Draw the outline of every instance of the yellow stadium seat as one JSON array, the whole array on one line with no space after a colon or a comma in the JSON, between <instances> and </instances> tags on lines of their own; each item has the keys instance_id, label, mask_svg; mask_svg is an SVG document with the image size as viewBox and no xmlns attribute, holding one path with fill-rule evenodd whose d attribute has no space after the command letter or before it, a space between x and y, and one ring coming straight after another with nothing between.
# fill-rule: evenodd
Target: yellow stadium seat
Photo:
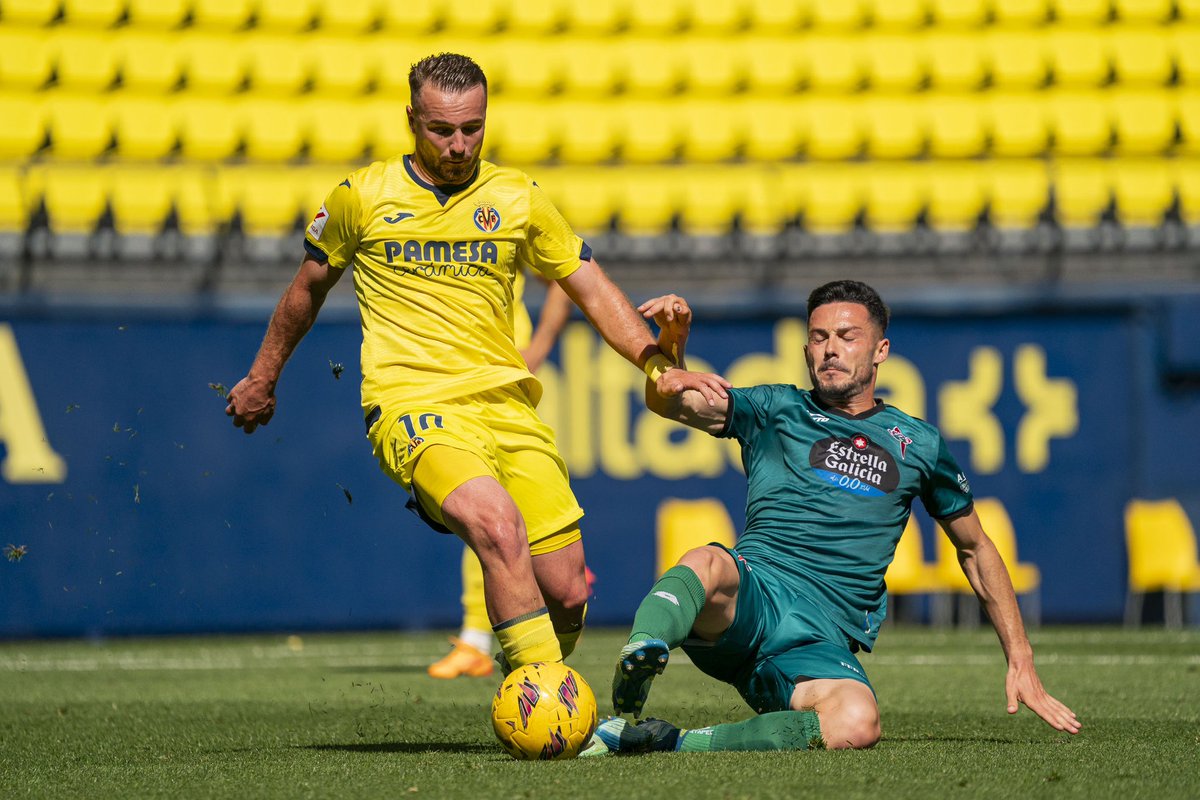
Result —
<instances>
[{"instance_id":1,"label":"yellow stadium seat","mask_svg":"<svg viewBox=\"0 0 1200 800\"><path fill-rule=\"evenodd\" d=\"M616 126L612 113L612 104L607 101L571 100L553 104L547 109L549 123L558 133L557 151L564 164L593 164L607 161L613 157L618 143ZM525 124L537 124L531 120Z\"/></svg>"},{"instance_id":2,"label":"yellow stadium seat","mask_svg":"<svg viewBox=\"0 0 1200 800\"><path fill-rule=\"evenodd\" d=\"M55 50L52 46L50 34L42 30L18 28L14 26L0 26L0 88L11 89L38 89L45 85L53 73L55 60Z\"/></svg>"},{"instance_id":3,"label":"yellow stadium seat","mask_svg":"<svg viewBox=\"0 0 1200 800\"><path fill-rule=\"evenodd\" d=\"M992 155L1002 157L1023 157L1039 155L1046 150L1050 132L1044 106L1038 94L1030 92L989 92L984 102L985 117L990 131Z\"/></svg>"},{"instance_id":4,"label":"yellow stadium seat","mask_svg":"<svg viewBox=\"0 0 1200 800\"><path fill-rule=\"evenodd\" d=\"M533 98L542 98L552 93L563 80L563 60L566 54L565 49L557 40L505 36L490 55L491 66L498 67L504 94ZM493 71L485 66L490 88Z\"/></svg>"},{"instance_id":5,"label":"yellow stadium seat","mask_svg":"<svg viewBox=\"0 0 1200 800\"><path fill-rule=\"evenodd\" d=\"M237 172L239 194L237 204L242 220L243 231L251 237L282 237L291 233L297 223L300 212L300 195L299 172L288 168L245 167L226 170L222 173Z\"/></svg>"},{"instance_id":6,"label":"yellow stadium seat","mask_svg":"<svg viewBox=\"0 0 1200 800\"><path fill-rule=\"evenodd\" d=\"M1117 214L1123 226L1131 228L1157 228L1174 202L1175 194L1173 177L1168 163L1160 159L1121 159L1110 167L1110 176L1116 201Z\"/></svg>"},{"instance_id":7,"label":"yellow stadium seat","mask_svg":"<svg viewBox=\"0 0 1200 800\"><path fill-rule=\"evenodd\" d=\"M29 204L26 198L22 170L12 166L0 166L0 234L10 234L24 231L29 221Z\"/></svg>"},{"instance_id":8,"label":"yellow stadium seat","mask_svg":"<svg viewBox=\"0 0 1200 800\"><path fill-rule=\"evenodd\" d=\"M620 58L621 82L627 93L636 94L657 98L673 94L682 83L684 78L679 61L673 57L673 44L668 38L632 37L623 37L615 46Z\"/></svg>"},{"instance_id":9,"label":"yellow stadium seat","mask_svg":"<svg viewBox=\"0 0 1200 800\"><path fill-rule=\"evenodd\" d=\"M698 33L724 35L731 31L740 29L747 20L748 10L745 3L740 0L693 0L684 6L689 16L688 23L691 30Z\"/></svg>"},{"instance_id":10,"label":"yellow stadium seat","mask_svg":"<svg viewBox=\"0 0 1200 800\"><path fill-rule=\"evenodd\" d=\"M1200 226L1200 160L1188 159L1174 159L1168 162L1177 188L1181 216L1184 222L1190 226Z\"/></svg>"},{"instance_id":11,"label":"yellow stadium seat","mask_svg":"<svg viewBox=\"0 0 1200 800\"><path fill-rule=\"evenodd\" d=\"M680 557L690 550L713 543L719 543L731 549L735 544L736 534L730 515L722 502L715 498L704 498L689 500L667 497L659 504L656 515L656 529L657 575L661 575L676 564Z\"/></svg>"},{"instance_id":12,"label":"yellow stadium seat","mask_svg":"<svg viewBox=\"0 0 1200 800\"><path fill-rule=\"evenodd\" d=\"M253 0L191 0L191 19L193 27L221 31L234 31L245 27L252 18L255 4Z\"/></svg>"},{"instance_id":13,"label":"yellow stadium seat","mask_svg":"<svg viewBox=\"0 0 1200 800\"><path fill-rule=\"evenodd\" d=\"M1111 206L1112 198L1107 163L1099 160L1067 159L1054 163L1054 187L1056 218L1064 228L1089 229L1097 226L1103 213Z\"/></svg>"},{"instance_id":14,"label":"yellow stadium seat","mask_svg":"<svg viewBox=\"0 0 1200 800\"><path fill-rule=\"evenodd\" d=\"M447 33L474 36L486 35L493 32L501 27L506 16L509 3L504 0L443 0L443 26ZM364 4L370 0L355 0Z\"/></svg>"},{"instance_id":15,"label":"yellow stadium seat","mask_svg":"<svg viewBox=\"0 0 1200 800\"><path fill-rule=\"evenodd\" d=\"M563 4L558 0L523 0L522 2L509 4L507 8L506 32L538 36L553 33L565 24Z\"/></svg>"},{"instance_id":16,"label":"yellow stadium seat","mask_svg":"<svg viewBox=\"0 0 1200 800\"><path fill-rule=\"evenodd\" d=\"M1056 19L1059 23L1074 24L1101 25L1107 21L1111 12L1111 5L1110 0L1053 0L1052 4Z\"/></svg>"},{"instance_id":17,"label":"yellow stadium seat","mask_svg":"<svg viewBox=\"0 0 1200 800\"><path fill-rule=\"evenodd\" d=\"M1123 86L1162 86L1171 82L1173 71L1171 43L1167 30L1160 27L1128 26L1119 26L1110 31L1108 44L1111 49L1116 80Z\"/></svg>"},{"instance_id":18,"label":"yellow stadium seat","mask_svg":"<svg viewBox=\"0 0 1200 800\"><path fill-rule=\"evenodd\" d=\"M804 225L809 232L820 235L833 235L847 233L853 228L856 220L863 207L865 186L864 173L869 167L857 164L818 164L809 166L800 174L795 176L804 182L804 193L807 198L803 212Z\"/></svg>"},{"instance_id":19,"label":"yellow stadium seat","mask_svg":"<svg viewBox=\"0 0 1200 800\"><path fill-rule=\"evenodd\" d=\"M316 0L258 0L256 16L256 29L267 31L288 32L293 33L305 30L312 24L319 4Z\"/></svg>"},{"instance_id":20,"label":"yellow stadium seat","mask_svg":"<svg viewBox=\"0 0 1200 800\"><path fill-rule=\"evenodd\" d=\"M924 52L922 57L927 67L931 86L938 90L975 90L982 85L987 75L987 70L977 35L957 30L929 32L919 40Z\"/></svg>"},{"instance_id":21,"label":"yellow stadium seat","mask_svg":"<svg viewBox=\"0 0 1200 800\"><path fill-rule=\"evenodd\" d=\"M353 38L334 35L319 35L304 43L309 61L307 69L314 92L334 94L341 96L362 94L366 91L375 77L376 62L372 48L363 47L360 41ZM403 70L405 85L407 85L407 70Z\"/></svg>"},{"instance_id":22,"label":"yellow stadium seat","mask_svg":"<svg viewBox=\"0 0 1200 800\"><path fill-rule=\"evenodd\" d=\"M981 35L981 42L993 84L999 88L1038 88L1046 82L1048 71L1048 64L1042 39L1037 33L1025 30L1000 28Z\"/></svg>"},{"instance_id":23,"label":"yellow stadium seat","mask_svg":"<svg viewBox=\"0 0 1200 800\"><path fill-rule=\"evenodd\" d=\"M1092 28L1056 27L1047 34L1045 43L1049 55L1054 81L1058 86L1077 87L1090 87L1101 86L1108 81L1111 71L1108 42L1102 31Z\"/></svg>"},{"instance_id":24,"label":"yellow stadium seat","mask_svg":"<svg viewBox=\"0 0 1200 800\"><path fill-rule=\"evenodd\" d=\"M926 53L916 38L910 34L888 33L863 37L863 58L868 81L873 91L913 91L920 87L927 77Z\"/></svg>"},{"instance_id":25,"label":"yellow stadium seat","mask_svg":"<svg viewBox=\"0 0 1200 800\"><path fill-rule=\"evenodd\" d=\"M157 160L170 154L175 147L178 139L177 120L169 105L162 96L128 92L122 92L112 97L111 106L114 132L117 152L121 157L133 160Z\"/></svg>"},{"instance_id":26,"label":"yellow stadium seat","mask_svg":"<svg viewBox=\"0 0 1200 800\"><path fill-rule=\"evenodd\" d=\"M1020 26L1024 27L1040 25L1046 20L1048 11L1046 0L1001 0L992 4L992 11L995 24L1007 26Z\"/></svg>"},{"instance_id":27,"label":"yellow stadium seat","mask_svg":"<svg viewBox=\"0 0 1200 800\"><path fill-rule=\"evenodd\" d=\"M800 49L805 62L804 72L810 87L813 91L849 93L858 89L866 77L866 66L863 60L864 53L853 36L834 35L811 35L804 39Z\"/></svg>"},{"instance_id":28,"label":"yellow stadium seat","mask_svg":"<svg viewBox=\"0 0 1200 800\"><path fill-rule=\"evenodd\" d=\"M107 102L99 97L91 94L60 92L56 91L43 96L45 113L53 153L56 158L66 160L89 160L95 158L107 150L111 142L110 110Z\"/></svg>"},{"instance_id":29,"label":"yellow stadium seat","mask_svg":"<svg viewBox=\"0 0 1200 800\"><path fill-rule=\"evenodd\" d=\"M712 166L702 167L690 166L677 171L675 181L679 189L679 222L681 231L692 236L723 236L731 231L742 202L742 187L738 175L739 170L723 166Z\"/></svg>"},{"instance_id":30,"label":"yellow stadium seat","mask_svg":"<svg viewBox=\"0 0 1200 800\"><path fill-rule=\"evenodd\" d=\"M983 167L989 201L989 215L993 225L1002 230L1027 229L1034 227L1040 214L1047 207L1049 180L1044 164L1034 160L992 160Z\"/></svg>"},{"instance_id":31,"label":"yellow stadium seat","mask_svg":"<svg viewBox=\"0 0 1200 800\"><path fill-rule=\"evenodd\" d=\"M184 94L173 101L171 110L175 118L180 140L181 153L187 160L216 161L231 157L242 142L240 124L235 115L232 101L226 99Z\"/></svg>"},{"instance_id":32,"label":"yellow stadium seat","mask_svg":"<svg viewBox=\"0 0 1200 800\"><path fill-rule=\"evenodd\" d=\"M162 170L160 174L169 188L179 230L186 236L194 237L211 236L226 220L218 216L216 204L215 173L211 168L191 164Z\"/></svg>"},{"instance_id":33,"label":"yellow stadium seat","mask_svg":"<svg viewBox=\"0 0 1200 800\"><path fill-rule=\"evenodd\" d=\"M34 26L46 25L53 21L60 11L60 0L6 0L0 8L0 21L17 25Z\"/></svg>"},{"instance_id":34,"label":"yellow stadium seat","mask_svg":"<svg viewBox=\"0 0 1200 800\"><path fill-rule=\"evenodd\" d=\"M862 150L864 137L862 107L862 101L831 95L811 96L802 106L807 119L806 153L810 159L827 160L847 159L857 156ZM776 120L773 124L784 125L784 121ZM754 141L753 129L749 140Z\"/></svg>"},{"instance_id":35,"label":"yellow stadium seat","mask_svg":"<svg viewBox=\"0 0 1200 800\"><path fill-rule=\"evenodd\" d=\"M855 104L865 141L867 154L873 158L881 159L912 158L921 154L925 147L926 135L925 120L920 103L916 102L908 95L885 95L871 94ZM822 120L815 115L811 123L813 132L810 138L810 155L813 151L813 145L824 133L819 131L824 127ZM845 157L855 154L848 150Z\"/></svg>"},{"instance_id":36,"label":"yellow stadium seat","mask_svg":"<svg viewBox=\"0 0 1200 800\"><path fill-rule=\"evenodd\" d=\"M1169 30L1168 40L1175 63L1179 84L1187 86L1200 86L1200 25L1176 25Z\"/></svg>"},{"instance_id":37,"label":"yellow stadium seat","mask_svg":"<svg viewBox=\"0 0 1200 800\"><path fill-rule=\"evenodd\" d=\"M0 127L0 161L25 159L40 150L46 138L45 111L42 103L37 95L19 91L13 92L0 90L0 117L4 122Z\"/></svg>"},{"instance_id":38,"label":"yellow stadium seat","mask_svg":"<svg viewBox=\"0 0 1200 800\"><path fill-rule=\"evenodd\" d=\"M802 47L794 39L775 35L762 34L753 36L739 37L730 45L739 48L739 59L745 64L747 89L752 92L767 94L784 94L793 92L806 76Z\"/></svg>"},{"instance_id":39,"label":"yellow stadium seat","mask_svg":"<svg viewBox=\"0 0 1200 800\"><path fill-rule=\"evenodd\" d=\"M413 136L407 121L406 108L406 100L402 100L376 96L363 102L368 139L374 159L386 159L399 154L411 153L413 149ZM492 123L489 117L488 126Z\"/></svg>"},{"instance_id":40,"label":"yellow stadium seat","mask_svg":"<svg viewBox=\"0 0 1200 800\"><path fill-rule=\"evenodd\" d=\"M138 28L129 27L121 30L115 34L115 44L120 64L122 90L168 93L178 84L183 73L183 67L180 49L179 34L165 31L149 31Z\"/></svg>"},{"instance_id":41,"label":"yellow stadium seat","mask_svg":"<svg viewBox=\"0 0 1200 800\"><path fill-rule=\"evenodd\" d=\"M872 21L876 28L909 30L923 26L929 13L928 5L926 0L867 0L867 15Z\"/></svg>"},{"instance_id":42,"label":"yellow stadium seat","mask_svg":"<svg viewBox=\"0 0 1200 800\"><path fill-rule=\"evenodd\" d=\"M182 25L186 19L191 5L190 0L128 0L128 24L134 28L144 30L167 30L176 28Z\"/></svg>"},{"instance_id":43,"label":"yellow stadium seat","mask_svg":"<svg viewBox=\"0 0 1200 800\"><path fill-rule=\"evenodd\" d=\"M1170 498L1158 501L1131 499L1125 508L1125 531L1128 561L1128 591L1125 615L1126 626L1139 626L1142 619L1142 601L1145 593L1159 591L1164 592L1164 620L1167 627L1178 628L1183 624L1182 594L1200 591L1200 564L1197 557L1197 545L1194 528L1179 500Z\"/></svg>"},{"instance_id":44,"label":"yellow stadium seat","mask_svg":"<svg viewBox=\"0 0 1200 800\"><path fill-rule=\"evenodd\" d=\"M1162 153L1173 146L1176 130L1175 108L1170 94L1165 90L1146 89L1142 90L1111 90L1106 97L1114 126L1117 152L1126 155L1152 155Z\"/></svg>"},{"instance_id":45,"label":"yellow stadium seat","mask_svg":"<svg viewBox=\"0 0 1200 800\"><path fill-rule=\"evenodd\" d=\"M678 209L679 191L673 180L674 172L671 168L654 166L628 171L617 184L619 225L622 232L632 236L650 236L663 235L669 231Z\"/></svg>"},{"instance_id":46,"label":"yellow stadium seat","mask_svg":"<svg viewBox=\"0 0 1200 800\"><path fill-rule=\"evenodd\" d=\"M576 98L594 98L613 94L624 74L624 56L608 42L585 39L571 39L564 45L561 64L564 95Z\"/></svg>"},{"instance_id":47,"label":"yellow stadium seat","mask_svg":"<svg viewBox=\"0 0 1200 800\"><path fill-rule=\"evenodd\" d=\"M1179 18L1184 21L1191 22L1200 21L1200 0L1176 0L1176 7Z\"/></svg>"},{"instance_id":48,"label":"yellow stadium seat","mask_svg":"<svg viewBox=\"0 0 1200 800\"><path fill-rule=\"evenodd\" d=\"M747 158L758 161L771 161L792 159L797 155L807 135L808 104L790 97L747 97L732 107L731 115L737 116L744 125L745 136L744 153Z\"/></svg>"},{"instance_id":49,"label":"yellow stadium seat","mask_svg":"<svg viewBox=\"0 0 1200 800\"><path fill-rule=\"evenodd\" d=\"M426 1L414 3L388 2L381 2L379 9L381 29L391 34L400 34L406 36L423 36L442 26L446 10L445 6L440 3Z\"/></svg>"},{"instance_id":50,"label":"yellow stadium seat","mask_svg":"<svg viewBox=\"0 0 1200 800\"><path fill-rule=\"evenodd\" d=\"M547 160L552 154L560 138L560 133L551 122L551 103L534 100L507 100L491 104L486 122L484 143L489 151L498 151L503 162L513 164L530 164Z\"/></svg>"},{"instance_id":51,"label":"yellow stadium seat","mask_svg":"<svg viewBox=\"0 0 1200 800\"><path fill-rule=\"evenodd\" d=\"M973 28L984 24L988 15L988 4L983 0L929 0L930 14L936 27Z\"/></svg>"},{"instance_id":52,"label":"yellow stadium seat","mask_svg":"<svg viewBox=\"0 0 1200 800\"><path fill-rule=\"evenodd\" d=\"M307 83L309 76L306 54L307 45L300 38L284 34L255 32L241 35L239 43L244 57L251 90L257 95L292 95L301 91ZM326 64L325 69L340 69L340 64Z\"/></svg>"},{"instance_id":53,"label":"yellow stadium seat","mask_svg":"<svg viewBox=\"0 0 1200 800\"><path fill-rule=\"evenodd\" d=\"M624 25L627 17L630 0L564 0L569 29L573 32L587 36L611 33Z\"/></svg>"},{"instance_id":54,"label":"yellow stadium seat","mask_svg":"<svg viewBox=\"0 0 1200 800\"><path fill-rule=\"evenodd\" d=\"M742 146L747 126L734 105L719 99L685 97L676 107L676 112L680 124L684 159L689 162L702 163L727 160L737 155Z\"/></svg>"},{"instance_id":55,"label":"yellow stadium seat","mask_svg":"<svg viewBox=\"0 0 1200 800\"><path fill-rule=\"evenodd\" d=\"M229 34L200 31L189 34L180 38L180 53L185 73L188 93L233 93L241 87L246 77L245 55L237 38Z\"/></svg>"},{"instance_id":56,"label":"yellow stadium seat","mask_svg":"<svg viewBox=\"0 0 1200 800\"><path fill-rule=\"evenodd\" d=\"M297 101L273 98L251 97L237 102L237 114L243 127L246 158L259 161L287 161L299 156L306 138L305 118Z\"/></svg>"},{"instance_id":57,"label":"yellow stadium seat","mask_svg":"<svg viewBox=\"0 0 1200 800\"><path fill-rule=\"evenodd\" d=\"M126 0L64 0L62 9L64 23L72 27L108 28L114 26L126 12Z\"/></svg>"},{"instance_id":58,"label":"yellow stadium seat","mask_svg":"<svg viewBox=\"0 0 1200 800\"><path fill-rule=\"evenodd\" d=\"M864 206L866 223L871 230L880 233L901 233L910 231L915 227L917 219L927 204L927 187L921 179L923 173L920 165L910 163L874 164L864 171Z\"/></svg>"},{"instance_id":59,"label":"yellow stadium seat","mask_svg":"<svg viewBox=\"0 0 1200 800\"><path fill-rule=\"evenodd\" d=\"M1180 137L1180 148L1184 153L1195 154L1200 154L1200 92L1196 89L1190 89L1177 92L1174 97L1175 105L1175 113L1177 120Z\"/></svg>"},{"instance_id":60,"label":"yellow stadium seat","mask_svg":"<svg viewBox=\"0 0 1200 800\"><path fill-rule=\"evenodd\" d=\"M814 30L822 32L829 31L850 31L863 27L867 20L867 10L865 0L807 0L810 7L810 22Z\"/></svg>"},{"instance_id":61,"label":"yellow stadium seat","mask_svg":"<svg viewBox=\"0 0 1200 800\"><path fill-rule=\"evenodd\" d=\"M680 69L689 94L703 94L721 96L733 93L745 79L739 60L739 48L731 44L728 37L691 36L682 38L677 48Z\"/></svg>"},{"instance_id":62,"label":"yellow stadium seat","mask_svg":"<svg viewBox=\"0 0 1200 800\"><path fill-rule=\"evenodd\" d=\"M750 27L756 31L767 32L774 35L786 35L806 25L808 21L809 4L805 2L779 2L779 0L746 0L746 13Z\"/></svg>"},{"instance_id":63,"label":"yellow stadium seat","mask_svg":"<svg viewBox=\"0 0 1200 800\"><path fill-rule=\"evenodd\" d=\"M114 227L117 233L123 236L145 236L154 235L162 231L171 212L173 201L170 181L164 180L162 168L156 167L122 165L108 168L111 189L110 200Z\"/></svg>"},{"instance_id":64,"label":"yellow stadium seat","mask_svg":"<svg viewBox=\"0 0 1200 800\"><path fill-rule=\"evenodd\" d=\"M914 595L933 594L944 590L943 584L938 577L935 563L925 561L924 548L920 528L915 517L910 515L909 519L897 544L892 561L888 566L885 578L886 589L889 595Z\"/></svg>"},{"instance_id":65,"label":"yellow stadium seat","mask_svg":"<svg viewBox=\"0 0 1200 800\"><path fill-rule=\"evenodd\" d=\"M44 200L51 230L56 235L80 236L93 233L107 206L108 182L104 172L88 166L53 166L44 169Z\"/></svg>"},{"instance_id":66,"label":"yellow stadium seat","mask_svg":"<svg viewBox=\"0 0 1200 800\"><path fill-rule=\"evenodd\" d=\"M634 164L657 163L674 159L682 144L682 130L675 104L665 104L651 100L628 99L610 104L606 112L613 126L622 161ZM591 124L602 124L602 120L596 119Z\"/></svg>"},{"instance_id":67,"label":"yellow stadium seat","mask_svg":"<svg viewBox=\"0 0 1200 800\"><path fill-rule=\"evenodd\" d=\"M949 232L965 232L975 228L985 207L987 199L983 169L978 162L934 162L927 164L928 202L928 222L935 230Z\"/></svg>"},{"instance_id":68,"label":"yellow stadium seat","mask_svg":"<svg viewBox=\"0 0 1200 800\"><path fill-rule=\"evenodd\" d=\"M1049 122L1053 135L1055 152L1060 155L1079 156L1097 155L1106 151L1111 146L1112 132L1109 113L1102 91L1064 90L1050 93L1046 96Z\"/></svg>"},{"instance_id":69,"label":"yellow stadium seat","mask_svg":"<svg viewBox=\"0 0 1200 800\"><path fill-rule=\"evenodd\" d=\"M605 167L571 166L552 168L539 167L532 175L575 231L582 237L597 235L608 231L618 207L618 184L621 172Z\"/></svg>"},{"instance_id":70,"label":"yellow stadium seat","mask_svg":"<svg viewBox=\"0 0 1200 800\"><path fill-rule=\"evenodd\" d=\"M657 2L630 2L627 8L627 27L632 33L658 36L669 35L681 28L688 18L687 8L683 0L657 0Z\"/></svg>"},{"instance_id":71,"label":"yellow stadium seat","mask_svg":"<svg viewBox=\"0 0 1200 800\"><path fill-rule=\"evenodd\" d=\"M1173 12L1173 0L1113 0L1117 21L1129 23L1139 22L1146 23L1159 23L1168 20Z\"/></svg>"},{"instance_id":72,"label":"yellow stadium seat","mask_svg":"<svg viewBox=\"0 0 1200 800\"><path fill-rule=\"evenodd\" d=\"M325 161L360 161L366 149L371 131L371 122L367 108L359 100L317 96L305 99L299 106L303 120L302 127L307 133L309 159Z\"/></svg>"},{"instance_id":73,"label":"yellow stadium seat","mask_svg":"<svg viewBox=\"0 0 1200 800\"><path fill-rule=\"evenodd\" d=\"M987 145L986 124L986 110L981 98L976 93L957 93L953 94L932 94L925 98L923 112L926 119L930 154L936 158L970 158L983 154Z\"/></svg>"},{"instance_id":74,"label":"yellow stadium seat","mask_svg":"<svg viewBox=\"0 0 1200 800\"><path fill-rule=\"evenodd\" d=\"M50 39L56 61L56 72L59 86L71 89L100 92L112 85L118 74L118 53L113 35L107 32L62 27L55 30Z\"/></svg>"},{"instance_id":75,"label":"yellow stadium seat","mask_svg":"<svg viewBox=\"0 0 1200 800\"><path fill-rule=\"evenodd\" d=\"M797 191L787 192L796 182L787 182L782 177L787 171L798 169L794 164L782 168L774 164L745 166L740 172L743 193L740 212L741 231L751 236L777 236L798 214L798 204L803 201L802 184L795 187Z\"/></svg>"}]
</instances>

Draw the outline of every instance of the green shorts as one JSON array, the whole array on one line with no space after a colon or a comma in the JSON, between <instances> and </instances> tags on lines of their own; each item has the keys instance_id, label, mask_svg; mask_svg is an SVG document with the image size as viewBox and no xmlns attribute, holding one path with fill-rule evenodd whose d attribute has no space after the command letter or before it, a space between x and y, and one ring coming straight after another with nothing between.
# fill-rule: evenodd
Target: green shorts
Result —
<instances>
[{"instance_id":1,"label":"green shorts","mask_svg":"<svg viewBox=\"0 0 1200 800\"><path fill-rule=\"evenodd\" d=\"M736 551L725 548L735 560L739 573L740 581L734 622L717 642L689 639L683 645L684 651L704 673L734 686L757 714L789 709L796 682L799 678L846 679L859 681L875 692L862 666L851 650L853 643L816 602L773 574L767 565L748 564Z\"/></svg>"}]
</instances>

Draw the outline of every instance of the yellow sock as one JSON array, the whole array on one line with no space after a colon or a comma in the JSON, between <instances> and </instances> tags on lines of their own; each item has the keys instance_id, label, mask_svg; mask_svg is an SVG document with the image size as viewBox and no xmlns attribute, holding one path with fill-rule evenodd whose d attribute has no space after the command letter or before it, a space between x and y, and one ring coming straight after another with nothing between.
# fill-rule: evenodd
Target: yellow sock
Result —
<instances>
[{"instance_id":1,"label":"yellow sock","mask_svg":"<svg viewBox=\"0 0 1200 800\"><path fill-rule=\"evenodd\" d=\"M509 665L513 669L535 662L562 662L562 653L547 610L543 607L537 610L500 623L492 628Z\"/></svg>"},{"instance_id":2,"label":"yellow sock","mask_svg":"<svg viewBox=\"0 0 1200 800\"><path fill-rule=\"evenodd\" d=\"M581 620L577 627L573 630L566 632L556 630L555 633L559 643L563 659L565 660L574 650L583 631L587 608L585 604Z\"/></svg>"}]
</instances>

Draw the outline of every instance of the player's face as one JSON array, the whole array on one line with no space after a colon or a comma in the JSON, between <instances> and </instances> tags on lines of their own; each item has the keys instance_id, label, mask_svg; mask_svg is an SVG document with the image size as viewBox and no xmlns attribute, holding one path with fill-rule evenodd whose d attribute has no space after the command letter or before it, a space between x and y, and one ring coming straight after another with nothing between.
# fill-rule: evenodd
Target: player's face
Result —
<instances>
[{"instance_id":1,"label":"player's face","mask_svg":"<svg viewBox=\"0 0 1200 800\"><path fill-rule=\"evenodd\" d=\"M427 83L421 90L417 104L408 109L410 126L415 138L415 158L418 168L436 185L455 185L464 183L470 179L479 161L484 132L487 100L484 86L475 86L461 92L450 92Z\"/></svg>"},{"instance_id":2,"label":"player's face","mask_svg":"<svg viewBox=\"0 0 1200 800\"><path fill-rule=\"evenodd\" d=\"M818 306L810 316L808 341L805 349L807 363L814 388L822 399L833 404L843 404L866 395L872 397L876 366L887 358L889 344L863 305L857 303L837 302Z\"/></svg>"}]
</instances>

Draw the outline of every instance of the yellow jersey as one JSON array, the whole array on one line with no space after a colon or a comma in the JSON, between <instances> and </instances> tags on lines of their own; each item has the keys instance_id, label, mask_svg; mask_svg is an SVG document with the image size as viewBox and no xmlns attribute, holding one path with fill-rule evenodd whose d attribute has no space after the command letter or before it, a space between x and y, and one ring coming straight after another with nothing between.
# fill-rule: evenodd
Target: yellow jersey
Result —
<instances>
[{"instance_id":1,"label":"yellow jersey","mask_svg":"<svg viewBox=\"0 0 1200 800\"><path fill-rule=\"evenodd\" d=\"M305 248L311 256L340 270L352 265L362 327L362 399L364 412L401 403L437 402L520 381L535 406L540 398L541 386L528 370L514 340L515 287L520 261L552 281L569 276L592 254L533 180L521 171L482 161L473 179L460 187L437 187L419 178L406 154L359 169L332 190L306 231Z\"/></svg>"}]
</instances>

